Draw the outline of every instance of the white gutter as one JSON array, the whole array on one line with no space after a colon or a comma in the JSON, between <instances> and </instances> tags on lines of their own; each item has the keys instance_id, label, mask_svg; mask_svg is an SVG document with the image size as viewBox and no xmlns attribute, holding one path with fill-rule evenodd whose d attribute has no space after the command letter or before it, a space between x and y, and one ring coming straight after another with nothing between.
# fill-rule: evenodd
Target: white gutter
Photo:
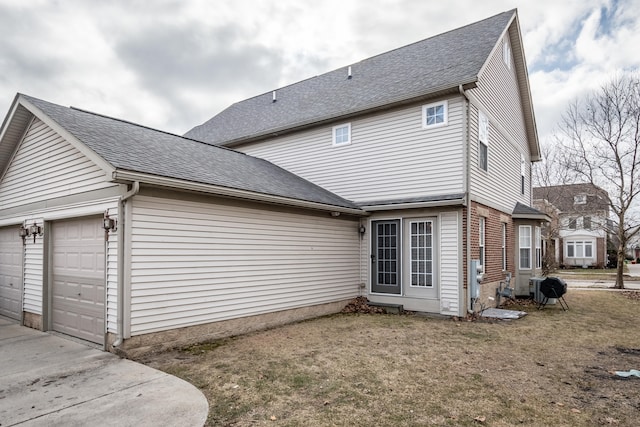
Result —
<instances>
[{"instance_id":1,"label":"white gutter","mask_svg":"<svg viewBox=\"0 0 640 427\"><path fill-rule=\"evenodd\" d=\"M459 93L464 97L466 109L464 117L464 128L466 132L464 144L465 154L465 178L464 180L466 204L466 231L466 261L467 277L467 296L467 312L471 314L473 313L470 283L472 275L471 268L471 209L470 186L470 146L470 133L469 124L470 100L462 85L459 85Z\"/></svg>"},{"instance_id":2,"label":"white gutter","mask_svg":"<svg viewBox=\"0 0 640 427\"><path fill-rule=\"evenodd\" d=\"M139 181L133 181L131 189L120 197L118 203L119 208L118 217L117 236L118 240L117 253L117 272L118 276L117 303L117 337L111 347L117 347L121 345L124 339L124 318L125 288L124 284L125 272L125 264L124 260L125 256L125 207L127 200L136 195L140 189Z\"/></svg>"},{"instance_id":3,"label":"white gutter","mask_svg":"<svg viewBox=\"0 0 640 427\"><path fill-rule=\"evenodd\" d=\"M345 207L295 199L286 197L255 192L216 185L186 181L172 178L127 171L121 171L117 170L112 173L112 180L119 182L142 182L153 185L190 191L194 191L224 196L244 199L274 204L291 206L303 208L363 216L368 214L361 209Z\"/></svg>"},{"instance_id":4,"label":"white gutter","mask_svg":"<svg viewBox=\"0 0 640 427\"><path fill-rule=\"evenodd\" d=\"M454 199L419 202L412 202L392 204L368 205L361 205L361 208L367 211L383 211L400 209L423 208L455 206L464 206L467 201L463 198L458 198Z\"/></svg>"}]
</instances>

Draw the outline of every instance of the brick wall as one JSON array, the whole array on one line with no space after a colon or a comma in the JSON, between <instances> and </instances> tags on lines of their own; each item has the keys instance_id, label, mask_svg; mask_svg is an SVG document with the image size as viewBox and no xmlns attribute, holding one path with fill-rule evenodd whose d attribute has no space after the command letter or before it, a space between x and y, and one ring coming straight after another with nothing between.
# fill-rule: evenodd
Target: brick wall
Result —
<instances>
[{"instance_id":1,"label":"brick wall","mask_svg":"<svg viewBox=\"0 0 640 427\"><path fill-rule=\"evenodd\" d=\"M484 274L480 292L480 303L485 306L492 306L496 303L488 298L495 297L496 290L505 278L507 270L515 277L515 257L516 253L514 236L515 232L511 216L487 206L472 202L471 207L471 259L480 259L479 238L479 223L480 217L485 218L485 257ZM502 224L506 224L506 272L502 267ZM466 228L466 214L462 224ZM467 268L465 268L465 285L466 281ZM464 251L466 258L466 241ZM465 260L465 267L469 264ZM512 281L511 287L515 287Z\"/></svg>"}]
</instances>

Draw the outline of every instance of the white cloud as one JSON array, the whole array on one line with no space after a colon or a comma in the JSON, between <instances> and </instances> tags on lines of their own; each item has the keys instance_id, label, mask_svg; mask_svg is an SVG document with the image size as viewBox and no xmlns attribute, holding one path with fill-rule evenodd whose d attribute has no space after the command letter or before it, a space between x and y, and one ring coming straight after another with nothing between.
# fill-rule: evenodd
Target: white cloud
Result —
<instances>
[{"instance_id":1,"label":"white cloud","mask_svg":"<svg viewBox=\"0 0 640 427\"><path fill-rule=\"evenodd\" d=\"M527 58L531 71L531 85L540 135L544 139L570 100L603 82L619 68L639 68L640 57L634 53L640 43L640 0L539 0L535 2L520 0L426 2L422 0L329 0L310 4L292 0L213 2L207 0L128 1L92 2L69 0L64 2L0 0L0 27L4 29L0 45L0 108L6 111L16 92L22 92L64 105L72 105L181 134L234 102L352 63L373 55L518 7ZM605 31L599 27L602 8L614 8L618 11Z\"/></svg>"}]
</instances>

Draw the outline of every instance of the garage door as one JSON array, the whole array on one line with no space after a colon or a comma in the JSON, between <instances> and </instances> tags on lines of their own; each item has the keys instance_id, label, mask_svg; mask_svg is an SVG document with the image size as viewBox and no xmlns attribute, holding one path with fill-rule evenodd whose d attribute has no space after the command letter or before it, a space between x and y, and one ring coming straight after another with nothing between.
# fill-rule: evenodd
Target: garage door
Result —
<instances>
[{"instance_id":1,"label":"garage door","mask_svg":"<svg viewBox=\"0 0 640 427\"><path fill-rule=\"evenodd\" d=\"M52 308L51 317L53 330L96 343L104 344L105 278L105 250L104 231L101 227L101 216L53 222L51 230L53 262L52 273Z\"/></svg>"},{"instance_id":2,"label":"garage door","mask_svg":"<svg viewBox=\"0 0 640 427\"><path fill-rule=\"evenodd\" d=\"M22 241L18 234L18 227L12 227L0 228L0 315L6 316L13 319L21 320L22 302L22 252L23 248Z\"/></svg>"}]
</instances>

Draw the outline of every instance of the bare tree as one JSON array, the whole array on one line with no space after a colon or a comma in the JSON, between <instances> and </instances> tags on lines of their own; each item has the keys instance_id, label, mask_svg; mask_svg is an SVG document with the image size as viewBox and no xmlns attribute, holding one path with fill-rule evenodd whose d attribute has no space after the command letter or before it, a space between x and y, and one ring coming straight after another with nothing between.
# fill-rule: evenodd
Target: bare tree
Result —
<instances>
[{"instance_id":1,"label":"bare tree","mask_svg":"<svg viewBox=\"0 0 640 427\"><path fill-rule=\"evenodd\" d=\"M585 97L570 104L560 124L561 133L557 137L560 164L579 180L591 183L606 190L609 194L612 222L604 225L615 237L617 245L617 263L616 288L624 288L623 275L626 245L639 231L640 219L637 211L640 188L640 78L635 74L628 73L616 77Z\"/></svg>"}]
</instances>

